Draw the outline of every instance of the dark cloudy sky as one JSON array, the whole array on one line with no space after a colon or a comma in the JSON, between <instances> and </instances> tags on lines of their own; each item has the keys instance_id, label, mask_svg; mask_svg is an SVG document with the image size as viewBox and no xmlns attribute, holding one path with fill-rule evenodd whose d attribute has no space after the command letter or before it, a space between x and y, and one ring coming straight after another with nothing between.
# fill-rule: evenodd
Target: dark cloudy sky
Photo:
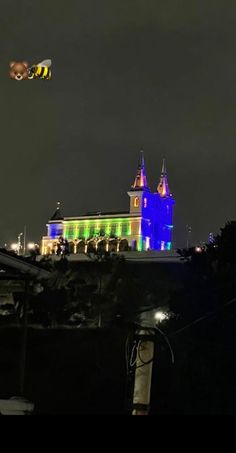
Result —
<instances>
[{"instance_id":1,"label":"dark cloudy sky","mask_svg":"<svg viewBox=\"0 0 236 453\"><path fill-rule=\"evenodd\" d=\"M236 218L235 188L236 142L236 1L197 0L9 0L0 0L0 66L1 164L0 195L1 208L0 227L0 242L13 241L26 223L30 239L37 240L46 231L45 224L55 208L57 200L62 200L64 215L79 215L90 210L124 210L128 208L128 197L126 193L133 181L136 171L139 148L144 147L149 184L154 188L159 180L162 158L166 157L171 189L176 199L175 220L175 239L179 245L185 236L185 225L190 223L196 240L206 239L210 231L216 233L226 220ZM16 82L8 78L8 61L26 59L30 64L47 58L52 58L53 79L49 81L34 81Z\"/></svg>"}]
</instances>

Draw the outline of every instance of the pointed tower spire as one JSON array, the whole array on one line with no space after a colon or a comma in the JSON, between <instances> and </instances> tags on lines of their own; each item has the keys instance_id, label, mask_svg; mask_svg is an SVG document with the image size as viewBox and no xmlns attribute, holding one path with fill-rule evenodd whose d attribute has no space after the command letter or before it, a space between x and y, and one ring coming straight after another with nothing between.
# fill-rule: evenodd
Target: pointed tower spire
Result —
<instances>
[{"instance_id":1,"label":"pointed tower spire","mask_svg":"<svg viewBox=\"0 0 236 453\"><path fill-rule=\"evenodd\" d=\"M134 183L132 187L132 190L145 190L143 189L149 190L148 184L147 181L145 166L144 157L144 152L142 148L140 151L139 165L138 166L137 172Z\"/></svg>"},{"instance_id":2,"label":"pointed tower spire","mask_svg":"<svg viewBox=\"0 0 236 453\"><path fill-rule=\"evenodd\" d=\"M50 220L60 220L64 217L61 214L61 208L60 210L61 205L60 201L57 202L57 206L56 210Z\"/></svg>"},{"instance_id":3,"label":"pointed tower spire","mask_svg":"<svg viewBox=\"0 0 236 453\"><path fill-rule=\"evenodd\" d=\"M165 158L163 158L162 167L162 171L160 172L164 175L166 175L166 167Z\"/></svg>"},{"instance_id":4,"label":"pointed tower spire","mask_svg":"<svg viewBox=\"0 0 236 453\"><path fill-rule=\"evenodd\" d=\"M157 188L157 191L161 197L170 196L171 194L169 188L167 176L166 166L165 159L163 159L161 174L160 181Z\"/></svg>"}]
</instances>

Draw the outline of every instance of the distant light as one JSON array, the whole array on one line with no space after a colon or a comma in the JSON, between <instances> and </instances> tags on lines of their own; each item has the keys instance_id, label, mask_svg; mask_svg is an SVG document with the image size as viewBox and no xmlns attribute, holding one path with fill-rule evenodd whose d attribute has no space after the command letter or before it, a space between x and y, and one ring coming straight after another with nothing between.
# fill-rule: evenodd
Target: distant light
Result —
<instances>
[{"instance_id":1,"label":"distant light","mask_svg":"<svg viewBox=\"0 0 236 453\"><path fill-rule=\"evenodd\" d=\"M161 322L169 318L168 313L161 311L157 311L154 316L156 321Z\"/></svg>"},{"instance_id":2,"label":"distant light","mask_svg":"<svg viewBox=\"0 0 236 453\"><path fill-rule=\"evenodd\" d=\"M33 243L28 243L27 246L28 249L31 250L35 248L35 244Z\"/></svg>"},{"instance_id":3,"label":"distant light","mask_svg":"<svg viewBox=\"0 0 236 453\"><path fill-rule=\"evenodd\" d=\"M146 249L147 251L150 247L150 237L146 237Z\"/></svg>"},{"instance_id":4,"label":"distant light","mask_svg":"<svg viewBox=\"0 0 236 453\"><path fill-rule=\"evenodd\" d=\"M12 243L10 247L11 249L12 250L17 251L18 249L18 244L16 243Z\"/></svg>"},{"instance_id":5,"label":"distant light","mask_svg":"<svg viewBox=\"0 0 236 453\"><path fill-rule=\"evenodd\" d=\"M196 246L195 249L195 250L197 253L202 252L202 248L200 246Z\"/></svg>"}]
</instances>

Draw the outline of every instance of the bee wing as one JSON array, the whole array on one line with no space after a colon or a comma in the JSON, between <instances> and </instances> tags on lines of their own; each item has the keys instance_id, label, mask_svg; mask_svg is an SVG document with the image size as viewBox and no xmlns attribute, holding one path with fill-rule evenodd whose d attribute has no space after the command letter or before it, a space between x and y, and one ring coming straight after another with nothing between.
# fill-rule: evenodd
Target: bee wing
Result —
<instances>
[{"instance_id":1,"label":"bee wing","mask_svg":"<svg viewBox=\"0 0 236 453\"><path fill-rule=\"evenodd\" d=\"M43 60L43 61L37 64L37 66L44 67L49 67L47 68L51 67L52 61L49 59L45 60Z\"/></svg>"}]
</instances>

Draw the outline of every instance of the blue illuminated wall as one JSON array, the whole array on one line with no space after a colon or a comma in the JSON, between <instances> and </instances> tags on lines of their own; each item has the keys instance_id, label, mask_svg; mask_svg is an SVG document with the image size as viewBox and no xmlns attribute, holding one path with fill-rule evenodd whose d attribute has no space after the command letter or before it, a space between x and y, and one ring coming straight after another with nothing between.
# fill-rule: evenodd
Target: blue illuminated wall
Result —
<instances>
[{"instance_id":1,"label":"blue illuminated wall","mask_svg":"<svg viewBox=\"0 0 236 453\"><path fill-rule=\"evenodd\" d=\"M63 236L63 226L62 222L54 222L56 223L52 223L48 224L48 236L53 240L57 238L59 237L57 236Z\"/></svg>"},{"instance_id":2,"label":"blue illuminated wall","mask_svg":"<svg viewBox=\"0 0 236 453\"><path fill-rule=\"evenodd\" d=\"M155 194L156 198L155 202L157 209L157 214L155 218L155 227L154 244L154 248L158 250L170 250L172 245L173 216L173 209L174 201L171 196L161 197L159 194Z\"/></svg>"},{"instance_id":3,"label":"blue illuminated wall","mask_svg":"<svg viewBox=\"0 0 236 453\"><path fill-rule=\"evenodd\" d=\"M170 250L172 246L173 217L173 206L175 202L171 195L163 197L157 193L153 193L144 191L142 203L142 213L141 230L143 249L144 251L148 246L147 237L150 244L148 248L156 250ZM146 198L146 202L144 203L145 198Z\"/></svg>"}]
</instances>

